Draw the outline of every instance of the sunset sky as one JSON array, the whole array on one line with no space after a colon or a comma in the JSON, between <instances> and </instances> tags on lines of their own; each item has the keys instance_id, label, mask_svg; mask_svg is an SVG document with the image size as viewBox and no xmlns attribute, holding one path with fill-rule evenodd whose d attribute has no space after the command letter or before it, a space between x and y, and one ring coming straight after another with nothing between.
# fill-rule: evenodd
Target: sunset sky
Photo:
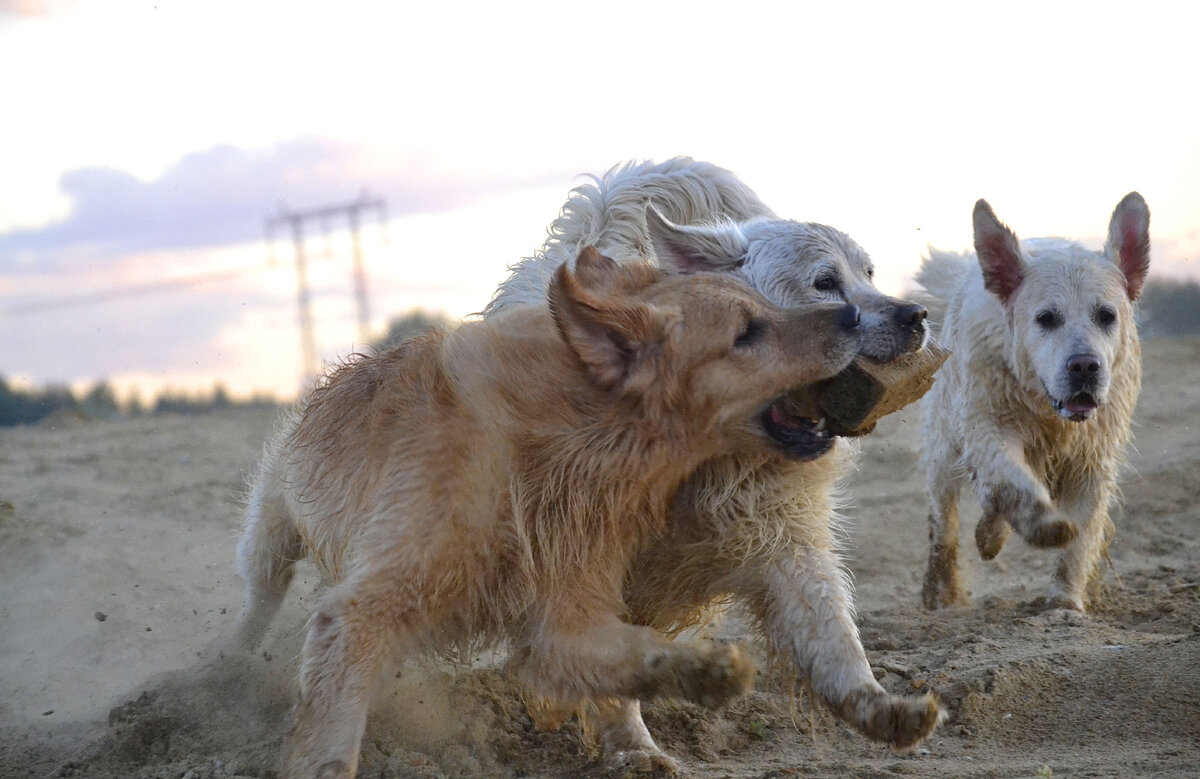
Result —
<instances>
[{"instance_id":1,"label":"sunset sky","mask_svg":"<svg viewBox=\"0 0 1200 779\"><path fill-rule=\"evenodd\" d=\"M301 368L291 244L281 232L271 252L263 239L264 220L281 212L349 200L366 191L388 201L387 229L368 218L363 233L374 329L381 332L391 317L418 306L462 317L482 308L510 263L535 251L571 187L621 161L688 155L732 169L781 216L832 224L856 238L875 259L880 287L901 293L927 245L960 250L970 245L970 209L981 196L1022 236L1065 235L1099 248L1113 207L1129 190L1140 190L1152 209L1152 275L1200 278L1200 68L1194 52L1200 5L1174 2L844 3L361 3L0 0L0 375L12 383L84 387L101 378L148 398L164 387L293 395ZM327 237L315 224L308 245L320 355L332 361L358 347L345 223L330 223Z\"/></svg>"}]
</instances>

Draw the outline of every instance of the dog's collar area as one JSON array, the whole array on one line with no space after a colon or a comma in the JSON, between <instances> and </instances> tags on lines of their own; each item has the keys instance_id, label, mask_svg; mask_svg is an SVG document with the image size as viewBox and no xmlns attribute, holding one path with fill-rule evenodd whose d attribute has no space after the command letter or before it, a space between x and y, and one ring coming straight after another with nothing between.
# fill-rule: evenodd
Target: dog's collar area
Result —
<instances>
[{"instance_id":1,"label":"dog's collar area","mask_svg":"<svg viewBox=\"0 0 1200 779\"><path fill-rule=\"evenodd\" d=\"M817 419L789 414L784 408L785 398L780 398L770 404L761 415L762 426L767 434L789 457L799 460L809 460L816 459L830 450L836 437L824 417Z\"/></svg>"}]
</instances>

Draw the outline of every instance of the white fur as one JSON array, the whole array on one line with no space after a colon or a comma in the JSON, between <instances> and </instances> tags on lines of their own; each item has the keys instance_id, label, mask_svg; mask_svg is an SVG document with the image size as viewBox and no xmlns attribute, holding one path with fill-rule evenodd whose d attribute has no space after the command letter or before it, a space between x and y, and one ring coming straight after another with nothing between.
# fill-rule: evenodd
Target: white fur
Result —
<instances>
[{"instance_id":1,"label":"white fur","mask_svg":"<svg viewBox=\"0 0 1200 779\"><path fill-rule=\"evenodd\" d=\"M948 304L940 340L952 353L922 404L925 445L921 458L930 504L930 557L923 595L925 606L933 608L965 602L966 595L958 580L958 496L969 480L985 508L975 537L985 559L998 553L1012 528L1038 546L1064 546L1050 594L1054 605L1083 610L1090 584L1097 582L1099 561L1114 532L1108 511L1117 494L1116 482L1140 385L1140 349L1132 307L1148 266L1148 211L1140 197L1131 192L1113 214L1109 244L1099 254L1064 239L1047 238L1018 241L981 200L975 215L977 254L930 253L916 280ZM1095 371L1089 391L1099 408L1081 411L1074 422L1064 402L1073 392L1072 365ZM1115 317L1110 326L1102 326L1105 310Z\"/></svg>"}]
</instances>

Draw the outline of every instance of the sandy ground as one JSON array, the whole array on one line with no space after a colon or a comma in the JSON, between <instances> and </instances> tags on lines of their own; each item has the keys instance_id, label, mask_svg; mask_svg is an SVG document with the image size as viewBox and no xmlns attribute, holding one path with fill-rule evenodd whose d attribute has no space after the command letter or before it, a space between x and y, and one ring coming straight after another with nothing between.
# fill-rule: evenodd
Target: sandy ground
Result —
<instances>
[{"instance_id":1,"label":"sandy ground","mask_svg":"<svg viewBox=\"0 0 1200 779\"><path fill-rule=\"evenodd\" d=\"M932 689L946 702L951 718L920 751L901 756L854 734L803 698L786 694L776 674L763 673L757 692L718 714L678 704L650 704L645 717L662 746L680 759L687 775L700 777L859 776L1199 776L1200 762L1200 339L1145 343L1145 384L1137 417L1137 436L1101 608L1087 617L1057 620L1040 609L1053 557L1014 542L991 564L965 556L974 605L931 615L917 606L925 553L925 507L915 466L919 437L915 408L887 418L866 444L854 479L850 562L857 583L864 643L883 684L893 690ZM69 422L0 431L0 777L184 777L275 776L277 754L294 688L295 657L314 578L308 570L262 654L249 662L209 657L210 645L230 628L240 603L240 584L231 564L240 522L238 495L274 418L264 411L233 411L213 416L149 418L119 422ZM555 734L534 730L511 684L495 671L405 665L381 694L364 745L361 776L598 776L572 722ZM965 551L976 513L971 506L964 517Z\"/></svg>"}]
</instances>

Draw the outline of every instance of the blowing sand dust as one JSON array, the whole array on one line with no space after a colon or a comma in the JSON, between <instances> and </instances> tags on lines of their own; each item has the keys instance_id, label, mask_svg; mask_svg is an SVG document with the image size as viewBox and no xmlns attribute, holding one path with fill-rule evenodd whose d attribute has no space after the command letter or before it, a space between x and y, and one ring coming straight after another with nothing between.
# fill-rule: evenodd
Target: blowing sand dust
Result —
<instances>
[{"instance_id":1,"label":"blowing sand dust","mask_svg":"<svg viewBox=\"0 0 1200 779\"><path fill-rule=\"evenodd\" d=\"M1100 608L1088 616L1042 611L1039 600L1054 557L1013 541L994 562L979 562L969 537L978 513L964 501L964 574L974 602L968 607L928 614L918 606L926 551L926 511L915 467L919 425L915 407L885 419L865 442L861 468L854 476L850 557L856 583L864 643L882 684L891 691L932 690L946 702L951 718L920 751L901 756L855 735L767 670L755 693L718 714L679 704L649 704L645 719L659 742L694 777L871 776L1200 776L1200 339L1146 341L1144 386L1136 418L1137 451L1132 453ZM164 417L0 430L0 777L276 777L276 761L292 697L301 632L316 578L304 567L286 609L258 657L237 661L217 655L211 645L231 628L240 604L240 585L231 563L241 520L237 496L275 417L263 411L234 411L202 417ZM534 730L511 682L484 662L469 668L405 664L388 674L365 737L360 777L600 776L570 724L554 734ZM736 634L736 614L714 629Z\"/></svg>"}]
</instances>

